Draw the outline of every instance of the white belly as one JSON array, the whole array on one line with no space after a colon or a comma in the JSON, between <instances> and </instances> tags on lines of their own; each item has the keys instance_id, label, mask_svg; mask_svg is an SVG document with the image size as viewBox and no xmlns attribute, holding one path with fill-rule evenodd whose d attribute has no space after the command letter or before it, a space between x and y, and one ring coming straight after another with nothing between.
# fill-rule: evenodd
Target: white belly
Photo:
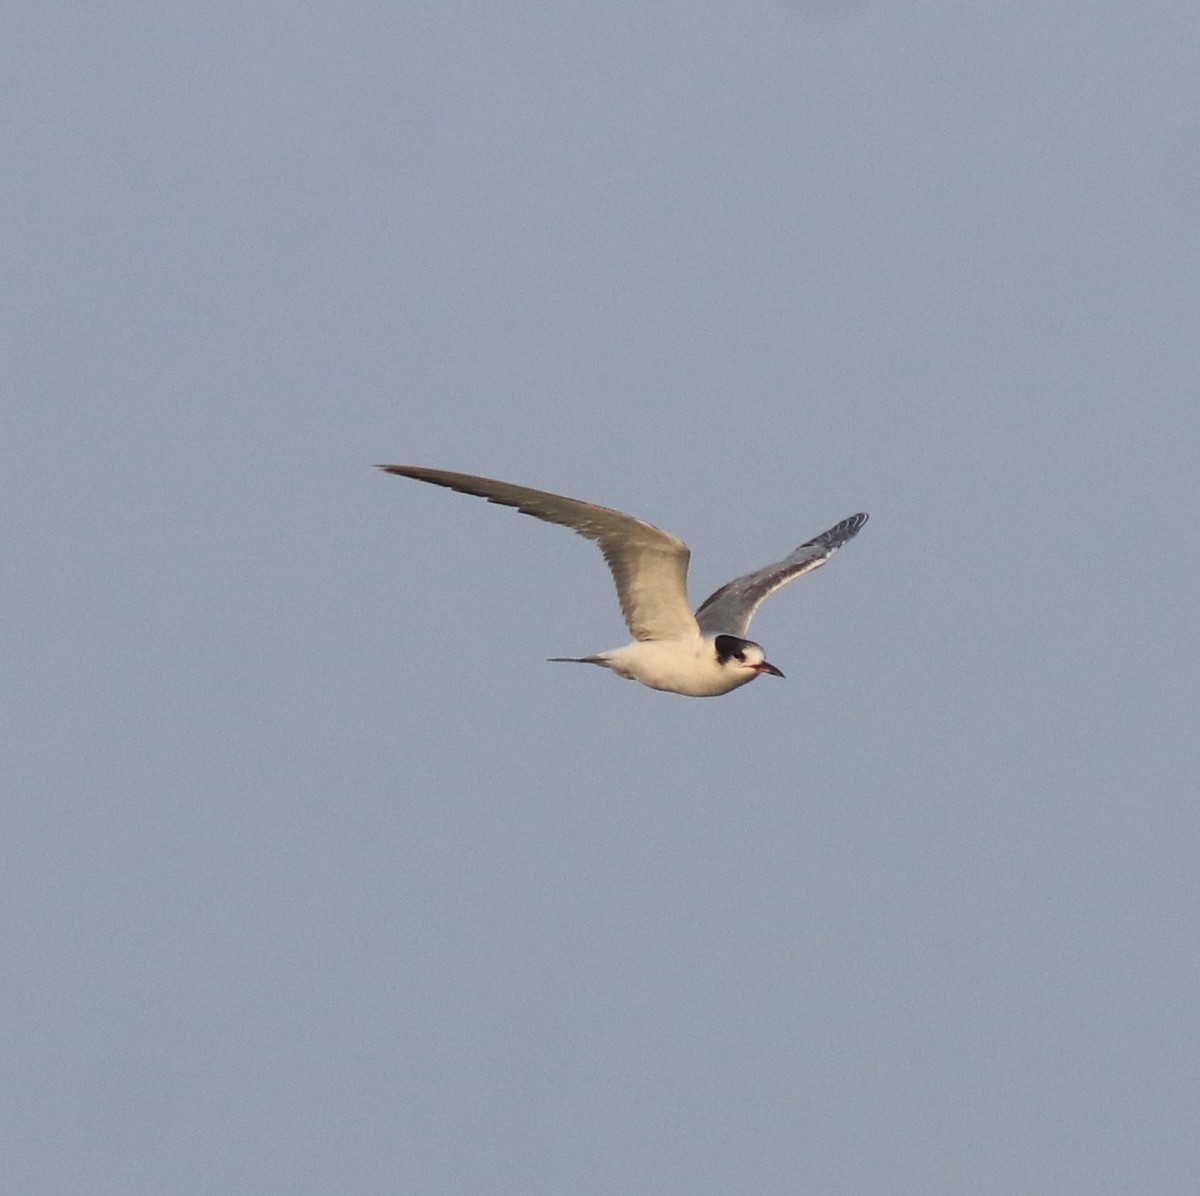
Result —
<instances>
[{"instance_id":1,"label":"white belly","mask_svg":"<svg viewBox=\"0 0 1200 1196\"><path fill-rule=\"evenodd\" d=\"M718 664L711 641L698 637L687 640L636 641L624 647L601 654L609 667L620 676L638 681L651 688L697 697L721 695L753 680L757 673L724 669Z\"/></svg>"}]
</instances>

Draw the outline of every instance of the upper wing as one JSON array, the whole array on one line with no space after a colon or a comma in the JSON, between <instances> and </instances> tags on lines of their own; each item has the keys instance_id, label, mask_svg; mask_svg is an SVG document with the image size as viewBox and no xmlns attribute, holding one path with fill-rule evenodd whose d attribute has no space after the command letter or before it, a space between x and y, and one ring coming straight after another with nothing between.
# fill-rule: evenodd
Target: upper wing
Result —
<instances>
[{"instance_id":1,"label":"upper wing","mask_svg":"<svg viewBox=\"0 0 1200 1196\"><path fill-rule=\"evenodd\" d=\"M729 582L706 599L697 610L696 614L701 630L708 635L722 633L744 636L757 609L767 597L791 580L824 564L837 549L854 537L868 519L867 514L861 513L850 517L799 547L783 560Z\"/></svg>"},{"instance_id":2,"label":"upper wing","mask_svg":"<svg viewBox=\"0 0 1200 1196\"><path fill-rule=\"evenodd\" d=\"M634 638L641 640L669 639L697 634L697 622L688 602L686 584L689 550L683 542L656 527L621 512L582 501L487 478L416 466L380 465L384 471L483 497L491 502L516 508L519 512L571 528L580 535L597 542L614 577L624 618Z\"/></svg>"}]
</instances>

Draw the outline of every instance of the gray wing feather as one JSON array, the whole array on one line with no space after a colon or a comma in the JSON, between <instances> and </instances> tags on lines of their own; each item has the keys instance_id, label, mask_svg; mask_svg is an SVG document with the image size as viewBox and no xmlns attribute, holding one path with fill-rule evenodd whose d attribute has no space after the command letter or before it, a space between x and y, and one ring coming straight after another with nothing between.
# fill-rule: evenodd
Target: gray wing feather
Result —
<instances>
[{"instance_id":1,"label":"gray wing feather","mask_svg":"<svg viewBox=\"0 0 1200 1196\"><path fill-rule=\"evenodd\" d=\"M380 465L381 470L481 497L497 504L512 507L522 513L569 528L598 545L613 575L624 618L636 640L677 638L698 631L687 597L686 581L690 553L684 542L652 525L615 510L571 498L487 478L422 467L397 465Z\"/></svg>"},{"instance_id":2,"label":"gray wing feather","mask_svg":"<svg viewBox=\"0 0 1200 1196\"><path fill-rule=\"evenodd\" d=\"M823 565L837 549L854 537L869 518L865 513L859 513L844 520L832 528L802 545L783 560L731 581L709 596L697 610L696 615L702 632L708 635L723 633L744 636L755 613L764 600L788 582Z\"/></svg>"}]
</instances>

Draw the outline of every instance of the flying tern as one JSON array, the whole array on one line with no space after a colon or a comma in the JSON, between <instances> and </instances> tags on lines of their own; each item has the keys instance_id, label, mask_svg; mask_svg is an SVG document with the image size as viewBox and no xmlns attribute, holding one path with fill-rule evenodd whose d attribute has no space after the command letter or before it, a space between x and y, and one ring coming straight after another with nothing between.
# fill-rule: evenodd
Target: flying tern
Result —
<instances>
[{"instance_id":1,"label":"flying tern","mask_svg":"<svg viewBox=\"0 0 1200 1196\"><path fill-rule=\"evenodd\" d=\"M655 689L697 697L722 695L765 674L784 677L778 668L767 662L763 648L743 636L762 601L786 583L823 565L835 551L857 534L869 516L857 513L803 544L782 560L732 580L707 598L693 613L687 594L688 547L679 538L633 516L587 502L484 477L418 466L380 465L384 471L466 493L570 529L598 545L612 573L625 620L634 641L616 649L578 658L556 658L552 660L595 664Z\"/></svg>"}]
</instances>

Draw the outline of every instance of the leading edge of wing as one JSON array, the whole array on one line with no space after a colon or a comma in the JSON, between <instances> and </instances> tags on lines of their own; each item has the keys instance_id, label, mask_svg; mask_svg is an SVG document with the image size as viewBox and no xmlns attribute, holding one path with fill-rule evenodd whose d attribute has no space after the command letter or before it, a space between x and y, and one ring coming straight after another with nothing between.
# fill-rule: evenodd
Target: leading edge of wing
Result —
<instances>
[{"instance_id":1,"label":"leading edge of wing","mask_svg":"<svg viewBox=\"0 0 1200 1196\"><path fill-rule=\"evenodd\" d=\"M570 528L586 538L597 540L603 535L620 531L660 546L662 551L688 552L687 546L675 537L653 525L617 510L573 498L480 476L418 466L384 464L376 467L386 472L427 482L486 499L495 504L512 507L522 513Z\"/></svg>"}]
</instances>

